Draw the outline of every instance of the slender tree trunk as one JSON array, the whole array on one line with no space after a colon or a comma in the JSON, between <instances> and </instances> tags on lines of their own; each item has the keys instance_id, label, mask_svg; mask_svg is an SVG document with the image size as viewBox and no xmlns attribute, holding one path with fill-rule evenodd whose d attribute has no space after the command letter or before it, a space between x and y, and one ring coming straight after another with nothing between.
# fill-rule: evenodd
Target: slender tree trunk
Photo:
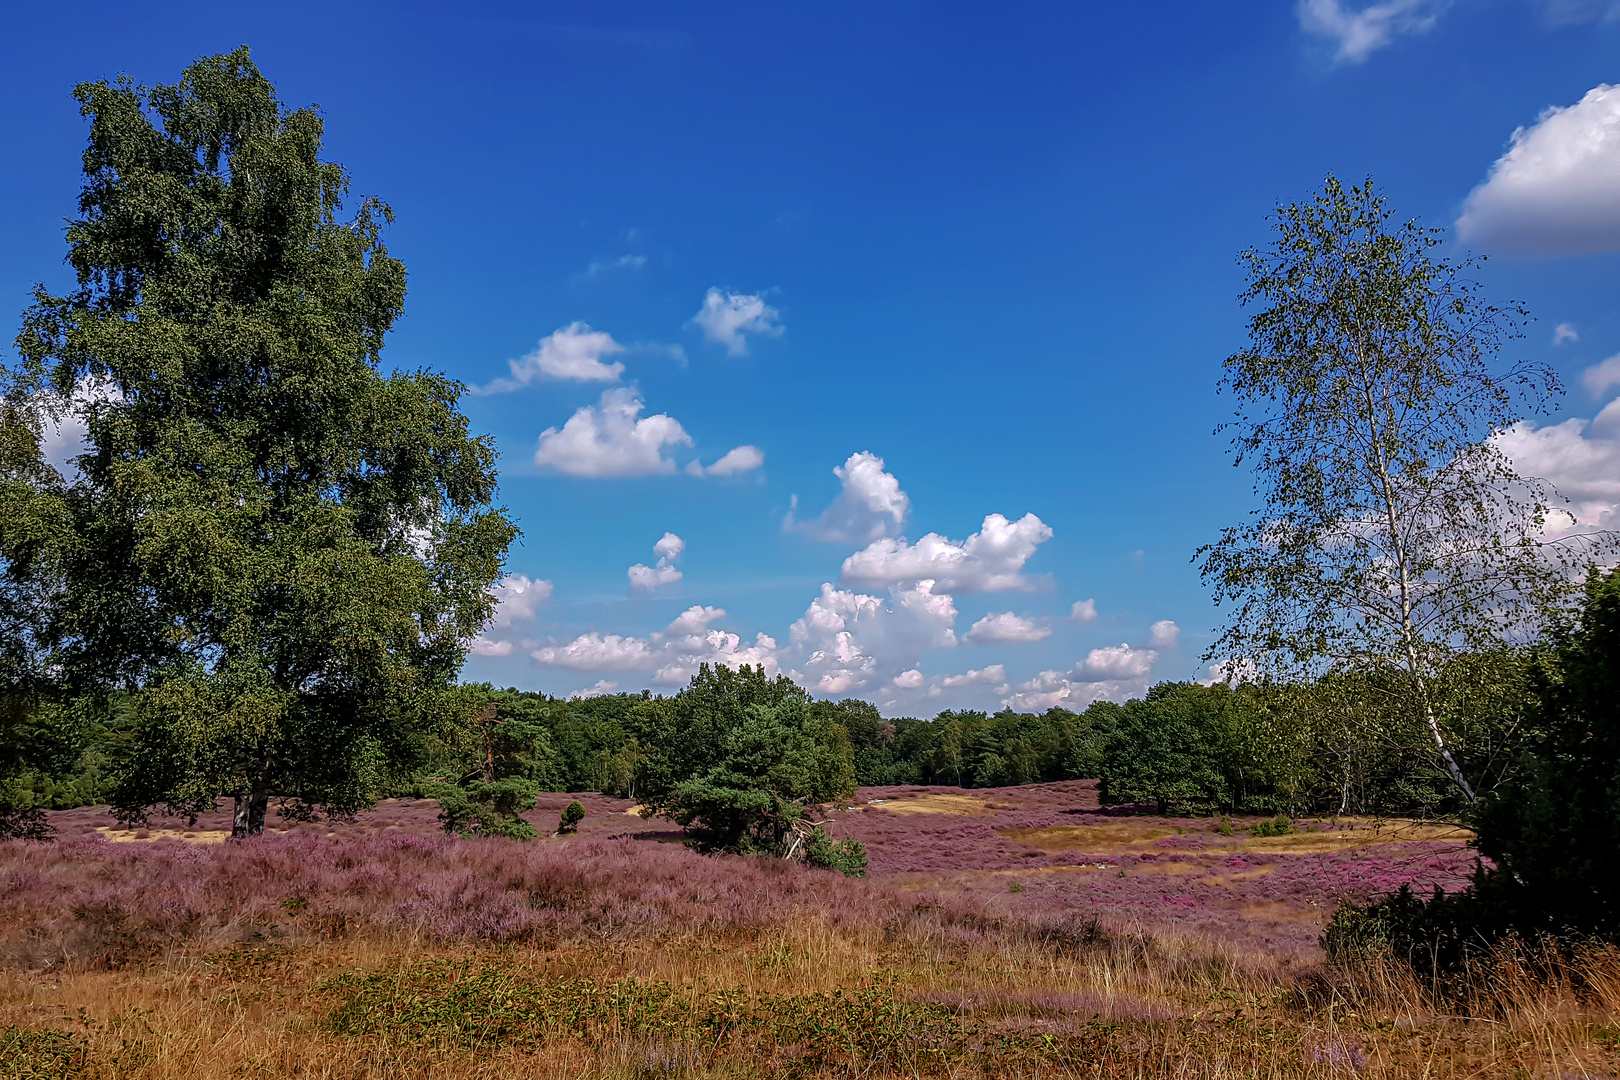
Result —
<instances>
[{"instance_id":1,"label":"slender tree trunk","mask_svg":"<svg viewBox=\"0 0 1620 1080\"><path fill-rule=\"evenodd\" d=\"M233 818L231 839L240 840L258 836L263 833L268 801L268 790L264 772L261 770L249 787L237 793L234 798Z\"/></svg>"},{"instance_id":2,"label":"slender tree trunk","mask_svg":"<svg viewBox=\"0 0 1620 1080\"><path fill-rule=\"evenodd\" d=\"M1374 438L1375 466L1384 502L1386 525L1389 532L1392 553L1398 572L1402 643L1409 674L1413 678L1418 694L1422 714L1438 753L1455 783L1470 803L1475 801L1476 795L1454 758L1438 725L1417 648L1417 633L1413 623L1411 591L1412 587L1407 550L1402 538L1397 513L1397 501L1388 465Z\"/></svg>"}]
</instances>

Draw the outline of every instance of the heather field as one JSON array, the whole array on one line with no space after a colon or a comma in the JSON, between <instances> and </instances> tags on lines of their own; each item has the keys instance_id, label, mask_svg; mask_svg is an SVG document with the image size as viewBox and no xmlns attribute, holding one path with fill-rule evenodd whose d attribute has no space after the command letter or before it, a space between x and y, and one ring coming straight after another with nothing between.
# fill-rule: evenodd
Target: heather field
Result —
<instances>
[{"instance_id":1,"label":"heather field","mask_svg":"<svg viewBox=\"0 0 1620 1080\"><path fill-rule=\"evenodd\" d=\"M1251 820L1174 819L1099 811L1090 781L1002 789L866 788L847 806L822 810L830 832L867 843L871 874L861 881L776 860L698 856L668 822L642 820L632 803L588 794L579 835L526 842L445 838L430 800L390 800L348 824L273 822L262 840L224 844L225 815L125 831L95 807L54 814L55 842L0 844L0 898L5 968L0 990L0 1076L186 1077L1147 1076L1611 1076L1620 1071L1620 959L1602 952L1565 958L1502 956L1439 996L1406 973L1326 966L1315 942L1335 903L1398 886L1460 888L1473 863L1461 831L1406 821L1299 821L1287 836L1253 837ZM570 797L554 795L529 816L547 833Z\"/></svg>"}]
</instances>

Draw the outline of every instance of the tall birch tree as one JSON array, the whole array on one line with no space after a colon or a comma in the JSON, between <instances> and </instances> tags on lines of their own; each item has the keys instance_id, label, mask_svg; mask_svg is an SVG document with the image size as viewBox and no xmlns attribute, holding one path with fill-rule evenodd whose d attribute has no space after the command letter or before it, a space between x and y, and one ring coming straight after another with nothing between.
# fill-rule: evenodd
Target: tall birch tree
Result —
<instances>
[{"instance_id":1,"label":"tall birch tree","mask_svg":"<svg viewBox=\"0 0 1620 1080\"><path fill-rule=\"evenodd\" d=\"M1487 304L1467 274L1472 265L1437 257L1442 231L1396 221L1371 182L1346 188L1331 176L1313 199L1278 209L1271 245L1243 251L1251 344L1225 360L1221 389L1236 401L1231 447L1234 463L1252 468L1259 506L1198 553L1203 578L1229 615L1207 657L1250 663L1267 676L1311 677L1333 670L1397 672L1410 708L1429 733L1435 753L1466 802L1477 797L1438 705L1436 680L1456 655L1529 640L1546 612L1573 596L1580 565L1612 545L1610 537L1568 529L1558 492L1544 480L1519 474L1493 437L1562 393L1554 373L1542 364L1500 362L1497 356L1527 318L1523 309Z\"/></svg>"}]
</instances>

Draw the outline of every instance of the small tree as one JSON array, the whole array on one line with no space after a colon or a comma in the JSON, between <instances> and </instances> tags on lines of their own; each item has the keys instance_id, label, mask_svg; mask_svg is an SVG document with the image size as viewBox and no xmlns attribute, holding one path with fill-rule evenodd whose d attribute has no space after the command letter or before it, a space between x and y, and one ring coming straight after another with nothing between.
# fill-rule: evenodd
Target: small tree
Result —
<instances>
[{"instance_id":1,"label":"small tree","mask_svg":"<svg viewBox=\"0 0 1620 1080\"><path fill-rule=\"evenodd\" d=\"M643 799L651 811L679 822L699 850L783 855L807 804L846 796L854 792L853 752L844 729L810 706L807 693L784 677L768 679L761 668L745 666L737 671L704 665L689 685L670 702L661 740L655 742L659 764L653 775L685 775L684 779L661 787L649 782Z\"/></svg>"},{"instance_id":2,"label":"small tree","mask_svg":"<svg viewBox=\"0 0 1620 1080\"><path fill-rule=\"evenodd\" d=\"M450 687L471 640L493 611L490 593L516 529L493 505L494 449L456 410L460 385L432 372L381 374L382 342L403 307L406 271L381 240L392 212L372 199L340 218L348 178L341 166L321 159L322 121L312 109L285 110L244 49L198 61L173 85L138 88L127 80L81 84L75 94L91 124L79 218L66 231L78 287L60 296L39 286L17 342L22 361L0 386L37 436L42 416L82 420L90 444L71 477L34 477L24 497L9 477L7 499L27 512L0 518L0 554L51 600L35 667L84 698L130 690L138 725L113 802L121 818L140 821L153 805L193 817L223 795L235 797L234 837L260 833L271 793L287 796L289 813L354 812L415 765L429 731L466 721L464 699Z\"/></svg>"},{"instance_id":3,"label":"small tree","mask_svg":"<svg viewBox=\"0 0 1620 1080\"><path fill-rule=\"evenodd\" d=\"M1331 669L1396 670L1444 768L1466 800L1476 791L1454 753L1433 682L1460 650L1486 651L1532 635L1541 616L1566 598L1577 566L1604 537L1548 538L1548 513L1560 499L1546 482L1518 474L1492 437L1560 391L1551 369L1527 362L1498 371L1495 354L1516 333L1523 311L1484 304L1460 266L1430 256L1439 234L1413 223L1397 226L1371 183L1346 190L1332 177L1313 200L1279 209L1273 245L1242 254L1250 282L1243 303L1265 305L1250 320L1251 345L1226 360L1222 389L1236 398L1234 464L1251 463L1261 504L1248 522L1225 530L1217 543L1200 548L1203 578L1233 611L1207 657L1245 658L1269 676L1314 676Z\"/></svg>"},{"instance_id":4,"label":"small tree","mask_svg":"<svg viewBox=\"0 0 1620 1080\"><path fill-rule=\"evenodd\" d=\"M560 815L557 833L562 834L571 834L577 832L579 823L586 817L585 809L581 803L576 800L569 802Z\"/></svg>"}]
</instances>

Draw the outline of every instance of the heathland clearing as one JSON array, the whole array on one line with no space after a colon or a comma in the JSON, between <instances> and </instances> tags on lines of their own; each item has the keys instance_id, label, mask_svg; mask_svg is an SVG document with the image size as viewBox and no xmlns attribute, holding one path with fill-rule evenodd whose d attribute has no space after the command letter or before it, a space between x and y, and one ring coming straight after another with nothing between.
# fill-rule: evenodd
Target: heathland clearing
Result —
<instances>
[{"instance_id":1,"label":"heathland clearing","mask_svg":"<svg viewBox=\"0 0 1620 1080\"><path fill-rule=\"evenodd\" d=\"M832 833L863 838L872 854L871 876L859 881L774 859L701 856L678 845L668 823L626 816L634 803L590 794L578 835L523 842L445 838L430 800L387 800L349 823L277 822L255 842L206 844L218 822L154 822L145 842L108 843L101 810L56 813L57 841L0 844L7 972L0 984L0 1076L492 1076L518 1068L542 1075L1332 1076L1353 1069L1375 1075L1604 1075L1620 1065L1613 1046L1620 980L1613 954L1593 954L1545 985L1510 963L1481 985L1471 1021L1433 1002L1409 972L1354 975L1325 967L1314 943L1337 898L1374 895L1399 883L1460 888L1473 861L1461 836L1413 823L1328 822L1260 844L1241 821L1224 837L1217 821L1102 815L1087 781L975 792L978 814L905 813L889 806L962 794L941 789L871 789L824 815ZM544 834L573 796L551 795L529 816Z\"/></svg>"}]
</instances>

